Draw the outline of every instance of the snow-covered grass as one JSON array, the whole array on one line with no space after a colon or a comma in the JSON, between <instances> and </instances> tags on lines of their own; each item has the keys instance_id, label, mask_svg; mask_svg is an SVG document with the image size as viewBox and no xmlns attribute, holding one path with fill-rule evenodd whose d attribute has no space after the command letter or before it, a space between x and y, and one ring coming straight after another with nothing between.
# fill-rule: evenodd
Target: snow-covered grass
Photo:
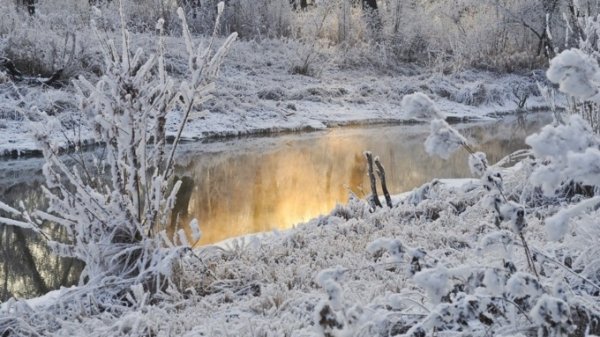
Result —
<instances>
[{"instance_id":1,"label":"snow-covered grass","mask_svg":"<svg viewBox=\"0 0 600 337\"><path fill-rule=\"evenodd\" d=\"M525 218L528 225L525 234L540 274L538 279L528 270L526 257L517 235L512 231L509 221L496 227L496 211L487 201L488 192L483 181L467 180L457 184L444 181L433 185L415 205L410 194L397 201L393 209L379 209L371 213L367 201L352 199L348 204L338 206L333 212L290 230L261 237L240 238L218 247L203 247L184 258L178 281L183 294L176 293L160 302L146 303L141 293L125 307L103 310L95 314L83 313L69 305L69 293L83 290L65 289L59 302L48 300L49 310L29 309L25 302L4 304L4 317L20 317L13 327L21 328L31 323L31 329L44 328L44 335L61 336L169 336L368 336L429 335L435 329L443 336L457 335L534 336L538 329L580 331L575 336L583 336L590 317L597 319L599 312L597 255L581 242L597 240L599 232L591 220L599 215L594 211L571 223L568 236L561 242L550 242L542 219L557 210L556 202L528 206ZM525 182L534 167L532 161L526 161L511 169L499 171L504 178L504 192L509 199L533 192ZM598 332L598 324L593 323L586 335Z\"/></svg>"}]
</instances>

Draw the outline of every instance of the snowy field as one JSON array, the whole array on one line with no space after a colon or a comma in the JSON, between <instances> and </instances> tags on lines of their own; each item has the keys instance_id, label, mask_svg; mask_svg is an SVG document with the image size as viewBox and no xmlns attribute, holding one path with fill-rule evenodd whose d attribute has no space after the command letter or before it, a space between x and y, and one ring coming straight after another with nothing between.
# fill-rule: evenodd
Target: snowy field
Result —
<instances>
[{"instance_id":1,"label":"snowy field","mask_svg":"<svg viewBox=\"0 0 600 337\"><path fill-rule=\"evenodd\" d=\"M151 301L138 289L132 289L133 294L139 293L127 306L113 308L90 316L83 314L74 322L71 317L80 309L70 307L69 302L81 296L91 296L99 290L66 288L33 301L4 303L2 310L20 329L26 322L43 335L62 336L384 336L424 336L435 330L443 336L523 336L536 335L538 329L575 332L580 336L587 327L598 332L598 323L590 323L584 310L597 310L597 277L593 263L599 255L594 239L598 233L594 211L585 215L568 229L563 242L548 242L548 236L554 234L545 227L542 218L555 212L560 204L530 205L524 219L527 224L524 236L533 255L539 276L532 276L520 238L513 232L514 222L509 215L496 226L498 216L489 200L493 195L477 178L458 181L441 181L397 198L392 209L379 209L371 213L369 204L361 200L353 200L329 213L289 231L261 236L235 239L221 245L197 249L184 258L176 276L183 293L173 293L158 302ZM523 184L523 176L531 175L532 162L525 162L512 169L500 171L504 178L503 191L508 198L520 197L534 201L535 192L529 184Z\"/></svg>"}]
</instances>

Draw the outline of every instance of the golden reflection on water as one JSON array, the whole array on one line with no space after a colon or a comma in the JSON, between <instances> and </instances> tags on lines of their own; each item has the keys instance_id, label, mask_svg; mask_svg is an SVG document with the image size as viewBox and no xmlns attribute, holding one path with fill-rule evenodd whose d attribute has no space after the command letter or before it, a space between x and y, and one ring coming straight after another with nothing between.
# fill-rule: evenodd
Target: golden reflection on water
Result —
<instances>
[{"instance_id":1,"label":"golden reflection on water","mask_svg":"<svg viewBox=\"0 0 600 337\"><path fill-rule=\"evenodd\" d=\"M466 152L461 151L446 161L428 156L424 151L423 142L429 129L426 125L414 126L381 126L269 137L223 140L207 144L189 143L179 162L186 162L176 169L183 183L178 195L173 222L180 216L179 224L188 231L187 225L193 217L199 219L204 236L198 244L206 244L249 233L289 228L296 224L328 212L338 203L345 203L350 189L362 198L369 193L365 161L362 154L367 149L379 156L386 169L389 189L393 193L408 191L436 177L469 177ZM3 251L0 255L0 302L13 296L26 297L40 295L59 286L77 283L82 265L71 259L64 259L51 254L41 238L16 227L0 227L0 245ZM489 161L493 163L507 154L524 147L523 138L548 122L548 116L534 115L527 123L506 122L470 127L460 131L477 144L475 148L487 153ZM36 158L5 162L0 171L0 200L14 205L23 200L28 208L44 207L44 197L40 192L42 160ZM64 236L59 227L49 225L46 232L57 238Z\"/></svg>"},{"instance_id":2,"label":"golden reflection on water","mask_svg":"<svg viewBox=\"0 0 600 337\"><path fill-rule=\"evenodd\" d=\"M346 203L349 190L362 197L369 193L368 180L363 152L369 150L379 157L386 169L389 190L392 194L408 191L436 177L452 178L470 176L467 164L467 155L462 149L447 161L431 157L425 153L423 144L428 130L426 126L395 126L371 128L342 129L305 136L291 135L280 137L265 148L259 144L254 149L251 138L243 151L200 154L186 165L178 168L178 173L184 181L177 203L175 211L179 216L179 227L185 227L194 217L199 220L203 235L198 245L213 243L248 233L290 228L294 225L328 212L338 203ZM493 163L507 154L524 147L523 137L539 127L539 123L530 123L519 129L513 124L498 124L467 128L462 132L480 145L475 147L487 153L489 161Z\"/></svg>"}]
</instances>

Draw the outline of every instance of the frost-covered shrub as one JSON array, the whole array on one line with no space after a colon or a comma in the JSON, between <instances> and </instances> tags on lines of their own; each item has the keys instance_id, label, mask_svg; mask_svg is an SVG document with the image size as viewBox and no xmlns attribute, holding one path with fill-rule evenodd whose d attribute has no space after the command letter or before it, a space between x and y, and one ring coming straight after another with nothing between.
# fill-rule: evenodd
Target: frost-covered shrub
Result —
<instances>
[{"instance_id":1,"label":"frost-covered shrub","mask_svg":"<svg viewBox=\"0 0 600 337\"><path fill-rule=\"evenodd\" d=\"M469 156L468 162L471 173L476 176L482 176L485 172L486 171L488 166L489 166L486 156L486 154L482 152L476 152Z\"/></svg>"},{"instance_id":2,"label":"frost-covered shrub","mask_svg":"<svg viewBox=\"0 0 600 337\"><path fill-rule=\"evenodd\" d=\"M31 18L25 11L17 11L14 6L7 6L1 9L0 28L0 36L5 35L6 39L0 54L12 60L17 69L26 74L34 76L40 75L49 76L59 69L63 69L63 78L68 78L83 72L90 72L101 63L101 58L96 54L98 50L94 42L95 37L89 23L89 6L86 2L70 1L43 1L38 4L35 18Z\"/></svg>"},{"instance_id":3,"label":"frost-covered shrub","mask_svg":"<svg viewBox=\"0 0 600 337\"><path fill-rule=\"evenodd\" d=\"M487 162L484 155L482 158L480 154L476 154L471 148L467 139L445 121L445 117L444 113L440 111L432 100L426 94L419 92L403 96L402 103L402 108L407 118L412 118L418 120L430 121L430 133L425 142L425 149L428 154L435 155L447 160L455 151L462 147L470 153L473 159L470 159L473 165L477 162L482 168L486 166Z\"/></svg>"},{"instance_id":4,"label":"frost-covered shrub","mask_svg":"<svg viewBox=\"0 0 600 337\"><path fill-rule=\"evenodd\" d=\"M231 32L237 32L243 38L259 37L260 38L278 38L291 36L292 28L293 13L292 3L288 1L273 2L262 0L258 1L236 0L228 3L232 10L227 12L223 20L223 25Z\"/></svg>"},{"instance_id":5,"label":"frost-covered shrub","mask_svg":"<svg viewBox=\"0 0 600 337\"><path fill-rule=\"evenodd\" d=\"M478 210L476 220L489 221L470 236L478 238L477 261L447 259L423 260L424 268L415 274L406 274L427 300L425 317L412 323L403 336L425 336L435 331L450 336L465 334L479 335L488 334L501 335L502 327L522 327L527 336L536 334L566 336L574 332L573 316L579 301L569 301L562 286L556 286L557 280L566 280L580 299L589 304L583 310L587 315L599 316L596 304L599 287L597 282L599 273L597 258L590 261L590 254L598 253L594 243L585 248L575 243L579 234L587 240L599 239L597 230L590 230L589 224L600 204L597 193L600 182L597 162L600 158L598 139L587 122L577 114L564 119L556 119L556 124L547 126L526 141L532 147L529 156L508 171L487 163L485 154L473 152L462 135L443 120L433 119L432 132L426 142L429 152L438 155L447 155L463 145L470 153L469 166L473 174L480 177L478 200L472 207ZM403 257L407 250L398 240L382 238L372 242L366 250L373 255L375 250L385 249L390 257L387 261L398 265L407 264ZM427 207L417 195L425 194L412 192L399 206ZM442 220L447 214L435 222L447 225L450 233L456 225L466 219L461 216L451 220ZM538 228L535 224L543 224L547 235L540 242ZM584 191L575 197L568 190ZM561 241L554 244L546 243L546 239ZM558 259L566 256L564 265ZM579 328L577 336L584 336ZM592 265L581 263L584 259ZM535 329L526 327L536 324ZM578 263L575 270L574 258ZM540 196L542 189L546 196Z\"/></svg>"},{"instance_id":6,"label":"frost-covered shrub","mask_svg":"<svg viewBox=\"0 0 600 337\"><path fill-rule=\"evenodd\" d=\"M447 294L450 289L449 274L448 269L442 266L438 266L438 267L422 271L416 274L414 277L415 282L420 286L424 288L428 296L434 304L440 303L443 297L447 295Z\"/></svg>"},{"instance_id":7,"label":"frost-covered shrub","mask_svg":"<svg viewBox=\"0 0 600 337\"><path fill-rule=\"evenodd\" d=\"M542 333L551 333L555 336L568 336L575 328L571 320L571 315L569 305L563 300L543 294L539 299L534 307L531 311L532 320L541 327L538 330Z\"/></svg>"},{"instance_id":8,"label":"frost-covered shrub","mask_svg":"<svg viewBox=\"0 0 600 337\"><path fill-rule=\"evenodd\" d=\"M50 133L59 131L57 120L40 113L40 121L32 126L35 137L42 149L46 161L43 170L47 185L42 189L49 203L48 209L35 211L19 210L0 203L1 208L17 219L0 218L1 223L30 229L43 235L39 226L43 220L62 226L68 234L69 242L48 242L57 254L76 258L86 263L80 281L99 303L124 300L132 284L143 284L146 290L154 293L166 291L176 261L189 245L184 234L172 239L165 232L181 181L174 181L173 170L175 152L182 132L189 118L201 111L203 103L209 99L220 66L236 35L232 34L217 51L213 49L215 35L207 45L196 46L192 41L183 11L179 10L188 56L188 71L184 79L176 80L167 73L163 37L163 19L159 20L157 29L160 33L155 53L146 57L142 49L132 52L129 32L125 29L125 20L122 14L121 43L120 49L110 38L101 40L105 65L104 74L96 84L81 76L75 83L81 111L93 122L99 143L105 146L105 155L90 163L82 159L71 167L59 158L57 149L50 139ZM166 119L168 113L180 114L180 124L172 145L167 144ZM197 222L191 223L194 243L200 234ZM223 10L223 2L217 7L220 14Z\"/></svg>"},{"instance_id":9,"label":"frost-covered shrub","mask_svg":"<svg viewBox=\"0 0 600 337\"><path fill-rule=\"evenodd\" d=\"M575 97L585 100L597 100L593 97L598 93L598 87L600 84L600 69L598 66L597 61L580 50L576 49L570 49L563 52L551 60L547 75L548 79L553 82L559 84L559 89L563 92Z\"/></svg>"},{"instance_id":10,"label":"frost-covered shrub","mask_svg":"<svg viewBox=\"0 0 600 337\"><path fill-rule=\"evenodd\" d=\"M534 154L538 159L564 162L569 152L581 152L592 146L597 145L598 143L589 126L581 117L574 115L569 117L566 124L557 126L549 125L545 127L538 133L527 137L526 142L531 147Z\"/></svg>"},{"instance_id":11,"label":"frost-covered shrub","mask_svg":"<svg viewBox=\"0 0 600 337\"><path fill-rule=\"evenodd\" d=\"M538 164L531 174L531 182L541 187L546 196L562 195L566 196L575 187L570 184L574 183L579 186L585 185L597 186L599 172L594 160L597 156L597 147L600 142L593 133L589 124L578 115L571 115L565 124L545 126L539 133L529 136L525 142L532 147L532 151L538 159Z\"/></svg>"},{"instance_id":12,"label":"frost-covered shrub","mask_svg":"<svg viewBox=\"0 0 600 337\"><path fill-rule=\"evenodd\" d=\"M8 82L9 82L10 78L6 73L0 70L0 84L2 84Z\"/></svg>"},{"instance_id":13,"label":"frost-covered shrub","mask_svg":"<svg viewBox=\"0 0 600 337\"><path fill-rule=\"evenodd\" d=\"M440 183L436 180L434 180L421 186L417 188L413 189L405 201L408 204L417 205L423 201L427 199L434 193L434 188Z\"/></svg>"},{"instance_id":14,"label":"frost-covered shrub","mask_svg":"<svg viewBox=\"0 0 600 337\"><path fill-rule=\"evenodd\" d=\"M598 66L599 56L597 42L599 24L597 18L591 18L586 15L574 21L575 28L578 32L579 49L574 48L564 51L551 60L547 75L550 81L559 85L559 90L567 95L571 99L569 108L572 113L576 113L582 116L596 133L600 133L600 92L600 67Z\"/></svg>"},{"instance_id":15,"label":"frost-covered shrub","mask_svg":"<svg viewBox=\"0 0 600 337\"><path fill-rule=\"evenodd\" d=\"M360 219L365 218L365 214L369 214L370 207L369 203L362 200L352 193L350 193L349 198L347 204L343 205L339 204L332 210L331 215L337 217L343 218L347 220L352 218L356 219Z\"/></svg>"}]
</instances>

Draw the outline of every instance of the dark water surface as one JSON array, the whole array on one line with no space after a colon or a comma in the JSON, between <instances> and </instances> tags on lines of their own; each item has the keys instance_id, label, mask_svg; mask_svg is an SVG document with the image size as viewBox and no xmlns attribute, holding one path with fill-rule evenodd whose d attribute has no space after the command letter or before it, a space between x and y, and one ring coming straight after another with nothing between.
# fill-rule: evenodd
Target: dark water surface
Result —
<instances>
[{"instance_id":1,"label":"dark water surface","mask_svg":"<svg viewBox=\"0 0 600 337\"><path fill-rule=\"evenodd\" d=\"M287 228L329 211L338 203L346 202L350 190L362 198L370 192L363 153L366 149L379 156L386 169L389 190L392 194L408 191L434 178L470 177L466 154L463 149L446 161L428 156L424 150L423 144L428 132L428 125L408 125L380 126L345 128L302 134L290 134L271 137L252 137L205 143L183 143L176 174L183 182L175 208L174 225L183 228L194 218L198 219L203 233L200 245L212 243L243 234ZM75 283L80 265L74 261L58 258L51 254L40 241L25 230L0 226L0 301L12 296L25 297L36 296L59 286ZM510 117L503 121L455 125L475 146L476 150L486 152L490 164L515 151L525 147L524 138L550 121L548 114L534 114L525 119ZM10 205L16 205L22 200L28 209L44 204L39 187L43 182L41 171L42 159L32 159L0 161L0 200ZM48 229L58 235L57 229Z\"/></svg>"}]
</instances>

